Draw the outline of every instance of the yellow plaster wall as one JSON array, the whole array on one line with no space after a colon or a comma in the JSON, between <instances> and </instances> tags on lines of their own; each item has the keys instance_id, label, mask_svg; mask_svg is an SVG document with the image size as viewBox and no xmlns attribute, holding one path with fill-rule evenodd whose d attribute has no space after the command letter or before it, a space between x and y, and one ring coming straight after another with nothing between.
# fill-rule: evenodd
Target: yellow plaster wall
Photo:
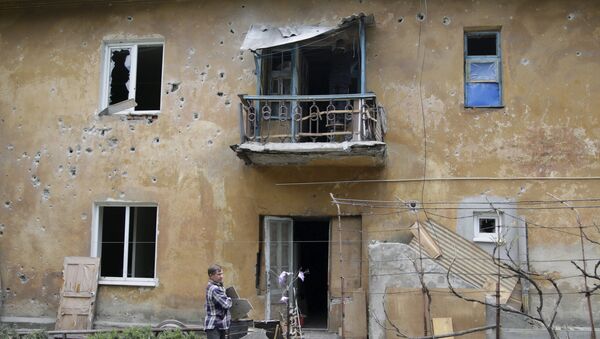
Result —
<instances>
[{"instance_id":1,"label":"yellow plaster wall","mask_svg":"<svg viewBox=\"0 0 600 339\"><path fill-rule=\"evenodd\" d=\"M523 200L548 199L546 191L565 198L598 197L600 181L435 181L426 183L389 183L281 186L276 183L371 179L419 178L423 175L425 131L427 148L427 177L466 177L599 176L600 96L600 6L594 1L429 1L426 8L415 1L310 1L302 2L240 1L156 1L111 5L92 2L79 6L39 6L34 2L24 8L0 10L0 165L2 169L0 219L0 277L4 294L0 316L55 317L57 308L63 256L89 255L93 202L112 200L156 202L159 208L157 288L101 287L98 296L98 320L149 323L175 318L189 322L201 322L206 267L214 261L225 265L225 283L236 285L240 294L249 298L255 307L254 318L261 318L264 300L254 289L260 215L331 216L338 213L328 194L350 198L390 200L460 201L466 197L487 194ZM374 13L376 24L367 29L367 85L388 112L387 161L385 168L259 168L245 166L228 147L239 142L238 93L255 93L253 54L239 51L246 30L254 23L279 25L336 22L343 17L357 12ZM162 111L156 120L128 120L117 117L98 117L102 40L107 39L136 39L149 37L165 39ZM463 86L463 35L465 28L502 28L504 109L465 109ZM364 240L402 241L407 236L397 229L414 223L412 214L381 214L368 209L344 207L343 214L363 214ZM577 249L578 239L539 228L530 233L531 252L542 257L558 245L565 254ZM548 211L523 210L521 216L538 224L574 225L573 215L564 210ZM594 210L585 211L585 224L599 220ZM448 228L456 228L455 220L438 217ZM457 211L445 210L436 212L451 219ZM420 12L428 14L422 24L415 17ZM591 247L589 255L599 257L600 249ZM564 282L574 290L581 282ZM181 83L177 91L171 91L171 83Z\"/></svg>"}]
</instances>

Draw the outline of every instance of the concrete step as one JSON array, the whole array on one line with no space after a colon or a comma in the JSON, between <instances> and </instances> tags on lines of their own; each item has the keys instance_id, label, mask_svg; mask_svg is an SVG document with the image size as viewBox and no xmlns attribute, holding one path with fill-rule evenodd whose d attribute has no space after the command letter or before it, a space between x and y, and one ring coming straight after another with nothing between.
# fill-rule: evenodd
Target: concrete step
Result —
<instances>
[{"instance_id":1,"label":"concrete step","mask_svg":"<svg viewBox=\"0 0 600 339\"><path fill-rule=\"evenodd\" d=\"M325 330L303 329L302 331L304 339L337 339L340 337L335 333L328 332Z\"/></svg>"}]
</instances>

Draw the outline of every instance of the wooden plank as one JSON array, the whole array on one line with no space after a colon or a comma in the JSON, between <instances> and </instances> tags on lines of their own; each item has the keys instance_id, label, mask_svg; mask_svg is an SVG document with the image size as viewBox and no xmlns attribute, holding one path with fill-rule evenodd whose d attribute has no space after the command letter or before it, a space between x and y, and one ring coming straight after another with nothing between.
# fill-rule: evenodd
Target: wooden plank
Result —
<instances>
[{"instance_id":1,"label":"wooden plank","mask_svg":"<svg viewBox=\"0 0 600 339\"><path fill-rule=\"evenodd\" d=\"M63 272L64 283L61 289L61 296L55 328L57 330L76 330L91 329L95 310L95 304L98 282L100 258L88 257L65 257Z\"/></svg>"},{"instance_id":2,"label":"wooden plank","mask_svg":"<svg viewBox=\"0 0 600 339\"><path fill-rule=\"evenodd\" d=\"M344 338L367 338L367 317L366 294L362 289L352 291L352 303L345 304Z\"/></svg>"},{"instance_id":3,"label":"wooden plank","mask_svg":"<svg viewBox=\"0 0 600 339\"><path fill-rule=\"evenodd\" d=\"M75 292L65 291L63 295L63 296L67 297L80 298L89 298L93 296L91 292Z\"/></svg>"},{"instance_id":4,"label":"wooden plank","mask_svg":"<svg viewBox=\"0 0 600 339\"><path fill-rule=\"evenodd\" d=\"M355 289L350 291L345 291L344 304L344 333L344 338L367 338L367 317L366 294L363 289ZM332 298L330 302L328 331L333 332L340 333L342 327L341 298Z\"/></svg>"},{"instance_id":5,"label":"wooden plank","mask_svg":"<svg viewBox=\"0 0 600 339\"><path fill-rule=\"evenodd\" d=\"M344 289L348 291L361 287L362 236L362 223L360 217L341 217L341 240L337 217L332 219L330 230L331 230L330 259L330 269L329 288L331 297L341 297L341 281L340 277L344 277ZM340 239L341 241L341 246L342 262L340 262Z\"/></svg>"},{"instance_id":6,"label":"wooden plank","mask_svg":"<svg viewBox=\"0 0 600 339\"><path fill-rule=\"evenodd\" d=\"M431 236L425 227L421 226L417 221L410 228L416 240L422 247L425 251L431 258L436 259L441 256L441 252L440 248L436 242Z\"/></svg>"},{"instance_id":7,"label":"wooden plank","mask_svg":"<svg viewBox=\"0 0 600 339\"><path fill-rule=\"evenodd\" d=\"M432 319L433 325L433 329L434 335L439 335L450 334L454 332L452 324L452 318L446 317L442 317L444 318L434 318ZM454 335L450 337L446 337L449 339L454 339Z\"/></svg>"},{"instance_id":8,"label":"wooden plank","mask_svg":"<svg viewBox=\"0 0 600 339\"><path fill-rule=\"evenodd\" d=\"M343 135L350 135L353 133L351 132L331 132L315 133L301 132L303 133L298 133L298 136L305 136L309 137L313 136L315 137L324 136Z\"/></svg>"}]
</instances>

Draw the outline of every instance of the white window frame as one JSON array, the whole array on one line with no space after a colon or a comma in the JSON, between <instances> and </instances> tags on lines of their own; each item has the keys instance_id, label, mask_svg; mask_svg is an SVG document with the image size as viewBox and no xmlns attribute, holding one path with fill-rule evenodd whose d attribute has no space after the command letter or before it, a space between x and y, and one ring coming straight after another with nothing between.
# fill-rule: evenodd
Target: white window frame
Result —
<instances>
[{"instance_id":1,"label":"white window frame","mask_svg":"<svg viewBox=\"0 0 600 339\"><path fill-rule=\"evenodd\" d=\"M492 211L487 211L483 212L473 212L473 220L474 232L473 241L478 242L497 242L501 234L503 214ZM495 233L486 233L480 232L479 225L480 219L494 219L496 224Z\"/></svg>"},{"instance_id":2,"label":"white window frame","mask_svg":"<svg viewBox=\"0 0 600 339\"><path fill-rule=\"evenodd\" d=\"M114 41L107 41L103 42L102 69L100 99L100 104L99 111L105 110L109 107L111 62L111 51L115 49L130 49L130 86L128 100L135 100L137 73L137 51L139 46L162 46L161 83L164 78L164 67L165 45L163 40L150 40ZM160 104L159 110L152 110L136 111L133 106L110 114L121 115L158 115L162 110L163 101L162 98L162 87L159 100ZM118 103L112 105L115 106L120 104Z\"/></svg>"},{"instance_id":3,"label":"white window frame","mask_svg":"<svg viewBox=\"0 0 600 339\"><path fill-rule=\"evenodd\" d=\"M125 239L128 239L130 207L156 207L156 230L155 243L154 278L135 278L127 277L128 247L128 241L124 242L123 277L104 277L100 276L98 283L102 285L140 286L148 286L152 287L157 286L159 281L157 275L158 245L159 225L159 211L158 204L154 203L134 202L95 202L93 206L92 221L91 244L91 257L101 257L101 235L102 229L100 225L100 208L107 207L126 207L126 213L124 225L125 229Z\"/></svg>"}]
</instances>

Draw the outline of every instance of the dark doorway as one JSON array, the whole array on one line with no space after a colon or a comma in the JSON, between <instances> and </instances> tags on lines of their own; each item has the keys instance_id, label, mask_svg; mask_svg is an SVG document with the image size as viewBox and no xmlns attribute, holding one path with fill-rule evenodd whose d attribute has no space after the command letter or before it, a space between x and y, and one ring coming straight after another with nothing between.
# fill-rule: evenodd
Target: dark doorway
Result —
<instances>
[{"instance_id":1,"label":"dark doorway","mask_svg":"<svg viewBox=\"0 0 600 339\"><path fill-rule=\"evenodd\" d=\"M304 315L304 328L327 328L327 312L328 304L327 299L328 277L329 228L329 220L303 220L294 219L294 244L296 263L296 267L301 268L310 272L306 277L305 281L297 283L298 299L299 312Z\"/></svg>"}]
</instances>

